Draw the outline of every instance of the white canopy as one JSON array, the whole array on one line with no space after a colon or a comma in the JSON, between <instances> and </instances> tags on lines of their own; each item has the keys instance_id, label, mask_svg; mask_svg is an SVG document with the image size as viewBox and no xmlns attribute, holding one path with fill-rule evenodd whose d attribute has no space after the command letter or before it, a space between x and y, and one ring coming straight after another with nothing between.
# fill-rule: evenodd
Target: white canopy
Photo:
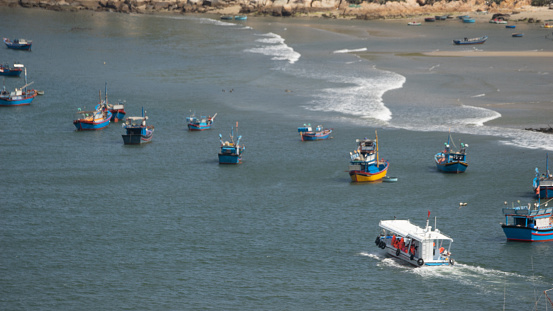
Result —
<instances>
[{"instance_id":1,"label":"white canopy","mask_svg":"<svg viewBox=\"0 0 553 311\"><path fill-rule=\"evenodd\" d=\"M420 241L429 240L433 240L437 239L453 241L451 238L441 233L437 229L431 232L431 227L429 227L429 231L427 232L423 229L413 224L408 220L381 220L379 226L384 229L395 233L401 236L413 238Z\"/></svg>"}]
</instances>

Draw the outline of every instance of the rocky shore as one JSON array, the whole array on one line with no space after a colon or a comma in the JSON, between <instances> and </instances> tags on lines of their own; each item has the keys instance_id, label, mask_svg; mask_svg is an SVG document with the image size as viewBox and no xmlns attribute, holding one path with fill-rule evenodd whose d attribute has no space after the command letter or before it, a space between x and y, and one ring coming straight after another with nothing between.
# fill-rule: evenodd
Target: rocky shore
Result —
<instances>
[{"instance_id":1,"label":"rocky shore","mask_svg":"<svg viewBox=\"0 0 553 311\"><path fill-rule=\"evenodd\" d=\"M189 13L238 14L282 16L296 16L359 19L372 19L413 18L423 16L463 13L501 13L536 12L543 8L530 7L530 0L507 0L498 5L493 2L490 4L483 0L474 0L449 2L443 1L427 4L425 0L408 0L404 2L389 2L382 4L364 2L358 5L354 5L344 0L302 0L296 1L282 0L144 0L0 0L0 6L34 8L63 11L75 11L84 10L129 13ZM529 17L536 19L540 17Z\"/></svg>"}]
</instances>

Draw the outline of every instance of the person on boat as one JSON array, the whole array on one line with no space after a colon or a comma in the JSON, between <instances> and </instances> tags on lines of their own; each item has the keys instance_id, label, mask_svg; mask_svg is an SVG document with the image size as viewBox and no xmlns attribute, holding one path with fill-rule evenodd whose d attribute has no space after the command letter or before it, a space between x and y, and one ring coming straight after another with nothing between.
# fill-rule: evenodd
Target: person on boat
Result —
<instances>
[{"instance_id":1,"label":"person on boat","mask_svg":"<svg viewBox=\"0 0 553 311\"><path fill-rule=\"evenodd\" d=\"M399 243L399 247L397 248L401 248L399 249L403 250L405 249L405 242L403 237L402 237Z\"/></svg>"},{"instance_id":2,"label":"person on boat","mask_svg":"<svg viewBox=\"0 0 553 311\"><path fill-rule=\"evenodd\" d=\"M393 247L394 246L395 247L396 242L396 238L395 233L392 237L391 243Z\"/></svg>"},{"instance_id":3,"label":"person on boat","mask_svg":"<svg viewBox=\"0 0 553 311\"><path fill-rule=\"evenodd\" d=\"M445 255L444 252L445 251L444 247L440 247L439 249L439 253Z\"/></svg>"},{"instance_id":4,"label":"person on boat","mask_svg":"<svg viewBox=\"0 0 553 311\"><path fill-rule=\"evenodd\" d=\"M411 243L410 250L410 254L414 256L415 255L416 249L414 241Z\"/></svg>"}]
</instances>

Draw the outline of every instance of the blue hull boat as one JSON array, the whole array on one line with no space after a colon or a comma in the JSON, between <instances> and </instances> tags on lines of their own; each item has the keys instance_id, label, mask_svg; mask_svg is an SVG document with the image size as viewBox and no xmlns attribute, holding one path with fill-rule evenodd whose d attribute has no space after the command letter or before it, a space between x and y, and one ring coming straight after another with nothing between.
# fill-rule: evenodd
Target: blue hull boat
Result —
<instances>
[{"instance_id":1,"label":"blue hull boat","mask_svg":"<svg viewBox=\"0 0 553 311\"><path fill-rule=\"evenodd\" d=\"M469 145L461 143L461 149L458 151L452 151L450 144L453 144L450 134L448 137L448 142L444 143L445 147L443 151L436 154L434 157L437 169L442 172L449 173L464 173L468 166L468 164L466 161L466 149Z\"/></svg>"},{"instance_id":2,"label":"blue hull boat","mask_svg":"<svg viewBox=\"0 0 553 311\"><path fill-rule=\"evenodd\" d=\"M231 133L230 135L231 141L223 141L221 133L219 134L221 146L221 150L219 154L218 153L219 164L240 164L242 161L242 155L245 149L245 146L239 144L242 136L238 136L237 140L234 142L234 129L231 129ZM236 128L238 128L238 121L236 124Z\"/></svg>"},{"instance_id":3,"label":"blue hull boat","mask_svg":"<svg viewBox=\"0 0 553 311\"><path fill-rule=\"evenodd\" d=\"M324 129L322 125L318 125L313 132L312 127L311 127L309 123L308 125L304 124L304 126L298 128L298 132L300 133L301 140L304 141L309 141L324 140L329 138L331 133L333 132L333 129Z\"/></svg>"},{"instance_id":4,"label":"blue hull boat","mask_svg":"<svg viewBox=\"0 0 553 311\"><path fill-rule=\"evenodd\" d=\"M553 222L552 218L553 208L549 207L541 208L537 202L532 210L530 205L507 208L503 208L503 213L505 217L505 223L501 225L507 239L513 241L540 242L553 241Z\"/></svg>"},{"instance_id":5,"label":"blue hull boat","mask_svg":"<svg viewBox=\"0 0 553 311\"><path fill-rule=\"evenodd\" d=\"M108 126L112 118L112 114L109 110L108 106L107 89L107 83L106 86L106 91L105 98L102 102L101 97L101 90L100 93L100 103L96 106L94 111L83 111L79 108L77 119L73 121L73 123L78 131L82 131L101 130Z\"/></svg>"},{"instance_id":6,"label":"blue hull boat","mask_svg":"<svg viewBox=\"0 0 553 311\"><path fill-rule=\"evenodd\" d=\"M467 38L455 40L453 40L453 43L456 45L466 45L483 44L488 38L488 36L482 36L484 37L474 38Z\"/></svg>"},{"instance_id":7,"label":"blue hull boat","mask_svg":"<svg viewBox=\"0 0 553 311\"><path fill-rule=\"evenodd\" d=\"M148 118L144 113L144 109L141 117L127 117L123 126L126 130L126 134L122 135L123 140L125 145L138 145L147 143L151 142L153 135L154 131L154 127L145 125Z\"/></svg>"},{"instance_id":8,"label":"blue hull boat","mask_svg":"<svg viewBox=\"0 0 553 311\"><path fill-rule=\"evenodd\" d=\"M7 47L11 49L22 50L31 50L32 42L25 39L14 39L14 41L11 41L11 40L7 38L3 38L3 40Z\"/></svg>"},{"instance_id":9,"label":"blue hull boat","mask_svg":"<svg viewBox=\"0 0 553 311\"><path fill-rule=\"evenodd\" d=\"M8 65L9 64L3 64L5 65L0 65L0 76L6 76L15 77L19 77L23 71L20 67L16 67L19 65L17 63L13 68Z\"/></svg>"},{"instance_id":10,"label":"blue hull boat","mask_svg":"<svg viewBox=\"0 0 553 311\"><path fill-rule=\"evenodd\" d=\"M194 115L196 114L193 114L189 117L186 118L188 129L191 131L201 131L205 130L210 129L217 114L216 112L213 116L202 116L199 118Z\"/></svg>"},{"instance_id":11,"label":"blue hull boat","mask_svg":"<svg viewBox=\"0 0 553 311\"><path fill-rule=\"evenodd\" d=\"M29 105L34 99L38 93L35 89L27 89L27 86L31 85L33 82L29 83L25 83L25 85L20 88L17 88L12 92L7 91L5 85L0 92L0 106L16 106ZM25 82L27 82L27 75L25 69Z\"/></svg>"}]
</instances>

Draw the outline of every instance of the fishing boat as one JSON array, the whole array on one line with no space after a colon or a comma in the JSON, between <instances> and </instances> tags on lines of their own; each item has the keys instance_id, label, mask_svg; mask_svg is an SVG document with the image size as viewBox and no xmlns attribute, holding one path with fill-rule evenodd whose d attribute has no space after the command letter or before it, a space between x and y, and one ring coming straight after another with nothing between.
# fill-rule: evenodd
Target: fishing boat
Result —
<instances>
[{"instance_id":1,"label":"fishing boat","mask_svg":"<svg viewBox=\"0 0 553 311\"><path fill-rule=\"evenodd\" d=\"M423 23L419 22L411 21L413 22L408 22L408 25L411 26L419 26Z\"/></svg>"},{"instance_id":2,"label":"fishing boat","mask_svg":"<svg viewBox=\"0 0 553 311\"><path fill-rule=\"evenodd\" d=\"M231 141L223 141L222 135L219 134L221 146L220 154L219 152L218 156L219 160L219 164L240 164L242 159L242 155L245 149L245 146L239 144L242 137L243 136L239 136L235 142L234 137L235 133L232 127L230 137ZM236 124L236 131L238 128L238 121Z\"/></svg>"},{"instance_id":3,"label":"fishing boat","mask_svg":"<svg viewBox=\"0 0 553 311\"><path fill-rule=\"evenodd\" d=\"M316 126L314 131L312 128L310 124L304 124L303 126L298 128L298 132L300 133L301 140L304 141L309 141L324 140L329 138L331 133L333 132L333 129L326 129L321 125Z\"/></svg>"},{"instance_id":4,"label":"fishing boat","mask_svg":"<svg viewBox=\"0 0 553 311\"><path fill-rule=\"evenodd\" d=\"M545 23L540 26L543 28L553 28L553 24L547 23Z\"/></svg>"},{"instance_id":5,"label":"fishing boat","mask_svg":"<svg viewBox=\"0 0 553 311\"><path fill-rule=\"evenodd\" d=\"M379 159L378 139L375 131L376 138L374 141L366 138L362 140L357 139L358 148L354 152L350 152L351 161L349 167L349 173L350 177L353 182L367 182L377 181L385 177L389 166L388 162L383 159Z\"/></svg>"},{"instance_id":6,"label":"fishing boat","mask_svg":"<svg viewBox=\"0 0 553 311\"><path fill-rule=\"evenodd\" d=\"M3 38L3 40L7 47L11 49L22 50L31 50L32 42L32 41L24 39L15 39L12 41L8 38Z\"/></svg>"},{"instance_id":7,"label":"fishing boat","mask_svg":"<svg viewBox=\"0 0 553 311\"><path fill-rule=\"evenodd\" d=\"M435 225L433 230L429 223L430 212L429 210L425 229L412 224L409 220L380 220L379 225L381 232L376 238L375 243L378 247L386 251L389 256L396 258L417 267L426 266L445 266L454 265L455 262L451 255L451 247L453 239L445 235L438 230Z\"/></svg>"},{"instance_id":8,"label":"fishing boat","mask_svg":"<svg viewBox=\"0 0 553 311\"><path fill-rule=\"evenodd\" d=\"M3 88L0 92L0 106L16 106L29 105L34 99L37 95L37 91L33 89L28 89L27 87L34 83L27 83L27 74L25 68L25 85L20 88L16 88L11 92L6 90L6 86L4 84Z\"/></svg>"},{"instance_id":9,"label":"fishing boat","mask_svg":"<svg viewBox=\"0 0 553 311\"><path fill-rule=\"evenodd\" d=\"M142 116L131 116L126 118L124 123L122 127L126 129L126 134L122 135L123 140L125 145L138 145L146 143L151 142L153 136L154 130L154 126L146 126L146 120L148 120L148 116L145 115L144 110L142 110Z\"/></svg>"},{"instance_id":10,"label":"fishing boat","mask_svg":"<svg viewBox=\"0 0 553 311\"><path fill-rule=\"evenodd\" d=\"M19 77L23 71L23 69L22 69L24 66L20 64L15 64L13 65L15 66L11 67L7 64L2 65L1 63L0 65L0 76L6 76Z\"/></svg>"},{"instance_id":11,"label":"fishing boat","mask_svg":"<svg viewBox=\"0 0 553 311\"><path fill-rule=\"evenodd\" d=\"M541 175L538 169L539 168L535 168L535 176L532 183L533 190L536 196L540 199L544 199L553 198L553 176L550 172L548 168L548 154L546 154L546 172Z\"/></svg>"},{"instance_id":12,"label":"fishing boat","mask_svg":"<svg viewBox=\"0 0 553 311\"><path fill-rule=\"evenodd\" d=\"M516 28L516 25L506 25L505 28Z\"/></svg>"},{"instance_id":13,"label":"fishing boat","mask_svg":"<svg viewBox=\"0 0 553 311\"><path fill-rule=\"evenodd\" d=\"M466 148L468 148L468 144L461 143L459 151L453 151L450 144L452 144L456 148L450 134L449 133L448 140L445 144L444 142L445 147L443 151L436 154L434 158L438 171L449 173L461 173L465 172L466 168L468 167L468 163L466 161Z\"/></svg>"},{"instance_id":14,"label":"fishing boat","mask_svg":"<svg viewBox=\"0 0 553 311\"><path fill-rule=\"evenodd\" d=\"M471 38L466 38L466 37L462 39L453 40L453 43L456 45L466 45L479 44L483 44L488 38L488 36L481 36L483 37Z\"/></svg>"},{"instance_id":15,"label":"fishing boat","mask_svg":"<svg viewBox=\"0 0 553 311\"><path fill-rule=\"evenodd\" d=\"M111 120L112 114L109 110L107 106L107 93L105 97L105 100L101 101L101 91L99 91L100 102L93 111L84 111L79 108L77 114L77 118L73 122L77 130L77 131L94 130L101 130L108 126Z\"/></svg>"},{"instance_id":16,"label":"fishing boat","mask_svg":"<svg viewBox=\"0 0 553 311\"><path fill-rule=\"evenodd\" d=\"M185 118L187 122L189 131L201 131L205 130L210 129L217 114L216 112L213 116L202 116L199 118L195 116L195 112L190 116Z\"/></svg>"},{"instance_id":17,"label":"fishing boat","mask_svg":"<svg viewBox=\"0 0 553 311\"><path fill-rule=\"evenodd\" d=\"M535 203L533 207L529 202L528 205L521 206L519 200L519 206L514 207L514 202L511 207L503 208L503 212L505 219L505 223L501 223L501 226L506 236L507 240L533 242L540 242L553 241L553 207L547 207L547 203L542 207L539 203ZM504 205L508 205L506 201Z\"/></svg>"},{"instance_id":18,"label":"fishing boat","mask_svg":"<svg viewBox=\"0 0 553 311\"><path fill-rule=\"evenodd\" d=\"M247 20L247 16L245 15L237 15L233 17L235 18L233 19L238 20Z\"/></svg>"},{"instance_id":19,"label":"fishing boat","mask_svg":"<svg viewBox=\"0 0 553 311\"><path fill-rule=\"evenodd\" d=\"M433 17L427 17L423 19L425 20L423 21L428 22L434 22L437 20Z\"/></svg>"},{"instance_id":20,"label":"fishing boat","mask_svg":"<svg viewBox=\"0 0 553 311\"><path fill-rule=\"evenodd\" d=\"M475 23L475 19L469 18L464 18L462 19L463 23Z\"/></svg>"},{"instance_id":21,"label":"fishing boat","mask_svg":"<svg viewBox=\"0 0 553 311\"><path fill-rule=\"evenodd\" d=\"M231 20L234 18L231 16L223 15L225 16L221 16L220 19L223 20Z\"/></svg>"},{"instance_id":22,"label":"fishing boat","mask_svg":"<svg viewBox=\"0 0 553 311\"><path fill-rule=\"evenodd\" d=\"M105 99L103 102L100 98L100 100L99 104L94 109L99 110L101 105L103 105L107 107L107 108L111 113L112 114L111 119L112 122L118 122L119 120L123 120L126 114L125 110L124 109L124 102L119 100L118 104L112 105L114 104L109 104L108 100L107 91L107 81L105 84Z\"/></svg>"},{"instance_id":23,"label":"fishing boat","mask_svg":"<svg viewBox=\"0 0 553 311\"><path fill-rule=\"evenodd\" d=\"M522 37L525 35L522 33L514 33L513 32L512 37Z\"/></svg>"}]
</instances>

